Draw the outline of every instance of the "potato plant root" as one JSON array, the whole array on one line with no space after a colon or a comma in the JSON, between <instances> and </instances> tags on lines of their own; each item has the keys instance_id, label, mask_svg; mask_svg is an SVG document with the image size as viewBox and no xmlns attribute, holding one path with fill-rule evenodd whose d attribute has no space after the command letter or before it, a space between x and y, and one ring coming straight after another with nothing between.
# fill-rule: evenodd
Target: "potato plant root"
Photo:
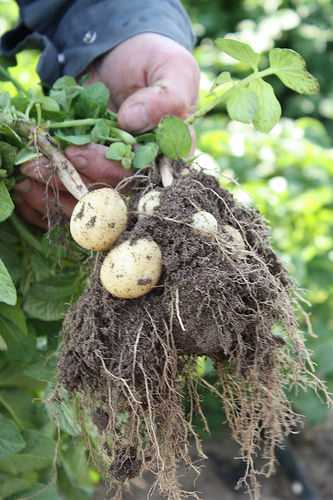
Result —
<instances>
[{"instance_id":1,"label":"potato plant root","mask_svg":"<svg viewBox=\"0 0 333 500\"><path fill-rule=\"evenodd\" d=\"M258 497L257 472L269 474L274 466L274 451L287 434L295 430L299 420L290 407L284 389L293 385L316 387L317 382L308 365L308 355L295 318L297 292L280 260L272 250L265 222L255 209L240 205L229 192L219 186L215 179L191 169L189 176L182 175L182 162L174 162L172 166L174 179L172 185L163 188L158 168L150 168L133 179L134 192L130 204L130 219L128 229L118 241L152 238L160 247L163 258L163 273L159 284L152 292L136 300L122 300L114 298L101 287L99 273L103 255L97 255L87 291L68 313L64 323L63 341L58 366L59 383L71 394L78 394L83 408L89 410L100 434L102 455L114 488L112 498L121 498L121 490L126 481L147 469L156 475L155 488L167 499L197 498L179 487L176 471L178 462L191 463L188 448L189 439L194 438L201 449L192 424L193 412L202 413L197 390L198 384L206 384L196 369L198 356L210 357L215 365L220 383L211 389L219 395L234 437L241 446L242 459L247 463L245 481L253 498ZM191 227L192 216L199 211L207 211L217 219L218 231L215 235L200 234ZM136 209L139 198L153 188L161 191L160 204L151 216L138 216ZM242 235L244 245L234 244L231 231L223 231L223 226L231 226ZM260 454L265 462L264 468L257 471L254 460Z\"/></svg>"}]
</instances>

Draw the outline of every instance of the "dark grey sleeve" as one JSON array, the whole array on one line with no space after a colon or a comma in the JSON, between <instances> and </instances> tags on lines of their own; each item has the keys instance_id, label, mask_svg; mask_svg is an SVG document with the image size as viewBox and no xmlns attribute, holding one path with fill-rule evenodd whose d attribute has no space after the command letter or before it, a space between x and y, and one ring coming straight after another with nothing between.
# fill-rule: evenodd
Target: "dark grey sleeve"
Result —
<instances>
[{"instance_id":1,"label":"dark grey sleeve","mask_svg":"<svg viewBox=\"0 0 333 500\"><path fill-rule=\"evenodd\" d=\"M194 44L194 38L189 19L179 0L17 0L20 7L20 21L17 27L3 35L0 41L0 51L3 55L12 56L24 48L39 48L43 50L37 69L42 80L46 86L51 85L56 79L64 74L76 76L82 72L96 58L126 40L138 34L150 32L163 35L174 40L190 50Z\"/></svg>"}]
</instances>

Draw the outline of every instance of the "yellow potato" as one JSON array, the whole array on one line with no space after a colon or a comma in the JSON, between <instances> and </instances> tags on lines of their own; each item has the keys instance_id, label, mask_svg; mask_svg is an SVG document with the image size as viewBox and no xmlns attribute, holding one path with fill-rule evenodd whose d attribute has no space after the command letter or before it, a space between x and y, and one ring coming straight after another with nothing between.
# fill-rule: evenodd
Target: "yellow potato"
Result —
<instances>
[{"instance_id":1,"label":"yellow potato","mask_svg":"<svg viewBox=\"0 0 333 500\"><path fill-rule=\"evenodd\" d=\"M216 235L218 228L218 224L216 218L210 213L206 211L199 211L193 215L191 225L195 231L202 233L206 233L208 235Z\"/></svg>"},{"instance_id":2,"label":"yellow potato","mask_svg":"<svg viewBox=\"0 0 333 500\"><path fill-rule=\"evenodd\" d=\"M148 192L144 195L144 196L140 198L138 205L139 219L143 216L150 216L154 214L155 209L159 207L160 205L160 200L161 192L159 191L153 190Z\"/></svg>"},{"instance_id":3,"label":"yellow potato","mask_svg":"<svg viewBox=\"0 0 333 500\"><path fill-rule=\"evenodd\" d=\"M126 205L119 193L111 188L102 188L90 192L83 197L76 205L72 214L70 222L70 231L73 238L81 247L89 250L102 251L110 249L122 232L126 229L128 217Z\"/></svg>"},{"instance_id":4,"label":"yellow potato","mask_svg":"<svg viewBox=\"0 0 333 500\"><path fill-rule=\"evenodd\" d=\"M111 250L106 257L102 265L100 273L100 277L103 287L115 297L123 299L133 299L144 295L153 289L158 282L162 271L162 255L159 247L154 241L143 238L133 242L125 241Z\"/></svg>"}]
</instances>

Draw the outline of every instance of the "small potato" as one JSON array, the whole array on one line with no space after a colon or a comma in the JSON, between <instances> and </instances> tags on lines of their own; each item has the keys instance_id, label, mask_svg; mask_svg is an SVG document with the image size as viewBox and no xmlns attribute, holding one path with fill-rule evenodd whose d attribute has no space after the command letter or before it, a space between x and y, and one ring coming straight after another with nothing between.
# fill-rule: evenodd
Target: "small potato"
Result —
<instances>
[{"instance_id":1,"label":"small potato","mask_svg":"<svg viewBox=\"0 0 333 500\"><path fill-rule=\"evenodd\" d=\"M245 243L241 234L239 230L235 229L233 226L229 225L226 225L222 226L222 237L224 237L230 245L237 249L241 250L245 250Z\"/></svg>"},{"instance_id":2,"label":"small potato","mask_svg":"<svg viewBox=\"0 0 333 500\"><path fill-rule=\"evenodd\" d=\"M100 273L100 277L103 287L115 297L123 299L132 299L140 297L148 293L158 283L162 270L162 255L159 247L154 241L143 238L133 242L129 241L124 242L112 249L106 257L102 265Z\"/></svg>"},{"instance_id":3,"label":"small potato","mask_svg":"<svg viewBox=\"0 0 333 500\"><path fill-rule=\"evenodd\" d=\"M197 231L201 233L205 233L208 235L216 235L218 228L218 224L216 218L210 213L206 211L199 211L193 215L192 220L191 226Z\"/></svg>"},{"instance_id":4,"label":"small potato","mask_svg":"<svg viewBox=\"0 0 333 500\"><path fill-rule=\"evenodd\" d=\"M88 250L103 251L110 249L122 232L126 229L128 217L126 204L118 192L111 188L102 188L90 192L83 197L76 205L72 214L70 222L70 231L73 238L80 246Z\"/></svg>"},{"instance_id":5,"label":"small potato","mask_svg":"<svg viewBox=\"0 0 333 500\"><path fill-rule=\"evenodd\" d=\"M137 211L138 209L139 214L139 218L142 218L144 216L152 216L154 212L160 205L160 200L161 192L156 190L154 190L147 192L139 201Z\"/></svg>"}]
</instances>

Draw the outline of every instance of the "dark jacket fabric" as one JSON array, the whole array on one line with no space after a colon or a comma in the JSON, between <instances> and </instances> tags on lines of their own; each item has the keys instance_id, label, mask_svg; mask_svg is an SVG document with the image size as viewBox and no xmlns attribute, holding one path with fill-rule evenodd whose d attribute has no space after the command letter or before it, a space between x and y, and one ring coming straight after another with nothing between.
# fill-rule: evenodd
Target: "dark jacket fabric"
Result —
<instances>
[{"instance_id":1,"label":"dark jacket fabric","mask_svg":"<svg viewBox=\"0 0 333 500\"><path fill-rule=\"evenodd\" d=\"M20 21L16 28L4 34L0 41L0 54L8 56L12 56L24 48L40 48L42 52L37 69L42 80L46 86L50 86L59 77L65 74L76 76L82 72L94 59L113 48L122 42L138 34L149 32L160 34L169 37L190 50L194 43L194 38L188 17L179 0L18 0L20 11Z\"/></svg>"}]
</instances>

